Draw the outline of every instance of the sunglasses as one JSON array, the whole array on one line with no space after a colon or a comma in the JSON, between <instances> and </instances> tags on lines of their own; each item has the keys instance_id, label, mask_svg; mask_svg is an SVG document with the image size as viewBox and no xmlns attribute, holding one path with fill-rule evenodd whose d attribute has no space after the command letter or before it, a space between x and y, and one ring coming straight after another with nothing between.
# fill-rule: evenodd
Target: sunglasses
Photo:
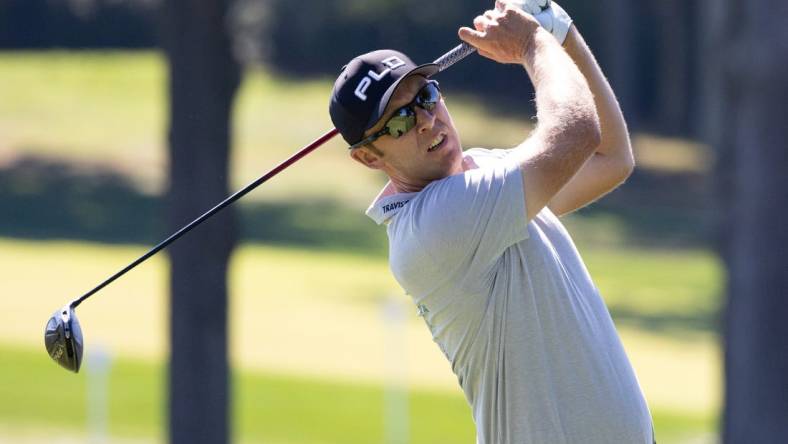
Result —
<instances>
[{"instance_id":1,"label":"sunglasses","mask_svg":"<svg viewBox=\"0 0 788 444\"><path fill-rule=\"evenodd\" d=\"M396 110L393 115L386 123L384 128L359 142L350 146L349 149L354 149L373 142L383 136L390 135L396 139L405 134L416 126L417 116L414 107L417 106L427 111L432 112L435 108L441 97L438 81L433 80L429 80L425 86L421 88L412 101L408 104Z\"/></svg>"}]
</instances>

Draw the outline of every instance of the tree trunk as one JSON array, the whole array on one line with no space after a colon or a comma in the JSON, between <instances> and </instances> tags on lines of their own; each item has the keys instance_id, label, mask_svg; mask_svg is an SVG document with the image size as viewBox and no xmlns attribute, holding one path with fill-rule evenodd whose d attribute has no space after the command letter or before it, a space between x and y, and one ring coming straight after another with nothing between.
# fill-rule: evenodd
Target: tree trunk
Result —
<instances>
[{"instance_id":1,"label":"tree trunk","mask_svg":"<svg viewBox=\"0 0 788 444\"><path fill-rule=\"evenodd\" d=\"M637 70L638 62L636 50L637 18L638 3L628 0L604 0L602 7L598 9L599 17L603 25L601 26L603 43L602 48L604 69L626 118L630 132L634 131L638 126L641 117L639 112L640 106L637 95Z\"/></svg>"},{"instance_id":2,"label":"tree trunk","mask_svg":"<svg viewBox=\"0 0 788 444\"><path fill-rule=\"evenodd\" d=\"M788 32L783 24L788 14L788 4L782 0L755 0L748 2L705 0L705 42L708 89L705 104L709 123L706 127L708 141L721 152L717 170L724 221L720 237L723 257L728 270L728 295L725 319L725 397L723 441L728 444L751 444L784 442L788 432L788 324L785 320L788 304L788 177L786 173L788 129L783 111L788 100Z\"/></svg>"},{"instance_id":3,"label":"tree trunk","mask_svg":"<svg viewBox=\"0 0 788 444\"><path fill-rule=\"evenodd\" d=\"M658 92L656 99L655 114L658 130L663 133L675 136L691 136L691 115L693 102L691 100L696 85L694 73L695 47L697 21L704 20L694 12L696 3L677 0L651 2L658 18L657 40L658 72L657 84Z\"/></svg>"},{"instance_id":4,"label":"tree trunk","mask_svg":"<svg viewBox=\"0 0 788 444\"><path fill-rule=\"evenodd\" d=\"M171 228L176 229L195 218L227 196L232 101L240 80L240 68L232 54L227 22L229 0L166 0L163 5L163 42L169 62L170 125L169 129L170 175L169 203ZM229 371L227 345L227 270L229 257L236 240L236 224L232 209L226 209L170 248L171 270L170 280L171 302L170 316L171 352L169 371L169 437L172 444L221 444L229 441Z\"/></svg>"}]
</instances>

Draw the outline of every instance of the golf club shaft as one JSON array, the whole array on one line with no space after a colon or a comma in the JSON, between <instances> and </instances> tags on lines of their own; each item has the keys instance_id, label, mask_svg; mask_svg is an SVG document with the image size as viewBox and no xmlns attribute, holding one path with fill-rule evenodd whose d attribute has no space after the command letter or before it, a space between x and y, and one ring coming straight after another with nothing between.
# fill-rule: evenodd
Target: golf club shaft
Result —
<instances>
[{"instance_id":1,"label":"golf club shaft","mask_svg":"<svg viewBox=\"0 0 788 444\"><path fill-rule=\"evenodd\" d=\"M332 129L261 177L235 193L190 223L179 230L118 272L108 278L97 286L69 304L74 309L85 300L166 247L223 209L241 198L285 169L339 134L337 129ZM474 52L476 48L464 43L454 48L433 62L439 66L439 70L443 71Z\"/></svg>"},{"instance_id":2,"label":"golf club shaft","mask_svg":"<svg viewBox=\"0 0 788 444\"><path fill-rule=\"evenodd\" d=\"M71 302L70 307L75 308L82 302L126 273L175 241L223 209L241 198L285 169L322 145L337 135L339 130L333 129L299 151L264 175L229 197L196 219L173 234L136 260L125 267L79 298Z\"/></svg>"}]
</instances>

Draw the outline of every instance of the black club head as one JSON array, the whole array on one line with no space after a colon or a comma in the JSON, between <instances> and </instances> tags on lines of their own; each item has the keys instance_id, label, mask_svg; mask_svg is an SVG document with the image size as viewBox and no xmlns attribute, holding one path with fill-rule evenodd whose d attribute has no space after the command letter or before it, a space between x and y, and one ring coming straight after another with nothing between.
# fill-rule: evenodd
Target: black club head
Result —
<instances>
[{"instance_id":1,"label":"black club head","mask_svg":"<svg viewBox=\"0 0 788 444\"><path fill-rule=\"evenodd\" d=\"M46 324L45 333L45 345L48 353L53 360L66 369L76 373L80 370L83 354L83 339L80 325L74 309L69 305L55 312Z\"/></svg>"}]
</instances>

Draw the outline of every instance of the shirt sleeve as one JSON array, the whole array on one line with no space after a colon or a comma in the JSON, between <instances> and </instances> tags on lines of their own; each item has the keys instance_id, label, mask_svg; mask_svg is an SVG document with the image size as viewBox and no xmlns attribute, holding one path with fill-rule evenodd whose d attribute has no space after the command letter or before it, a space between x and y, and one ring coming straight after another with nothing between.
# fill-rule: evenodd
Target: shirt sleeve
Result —
<instances>
[{"instance_id":1,"label":"shirt sleeve","mask_svg":"<svg viewBox=\"0 0 788 444\"><path fill-rule=\"evenodd\" d=\"M492 165L468 171L463 174L452 176L430 185L423 199L416 204L421 206L418 234L420 243L426 247L433 260L446 266L469 267L481 271L488 269L499 259L506 249L528 237L527 216L521 171L515 162L503 160Z\"/></svg>"}]
</instances>

